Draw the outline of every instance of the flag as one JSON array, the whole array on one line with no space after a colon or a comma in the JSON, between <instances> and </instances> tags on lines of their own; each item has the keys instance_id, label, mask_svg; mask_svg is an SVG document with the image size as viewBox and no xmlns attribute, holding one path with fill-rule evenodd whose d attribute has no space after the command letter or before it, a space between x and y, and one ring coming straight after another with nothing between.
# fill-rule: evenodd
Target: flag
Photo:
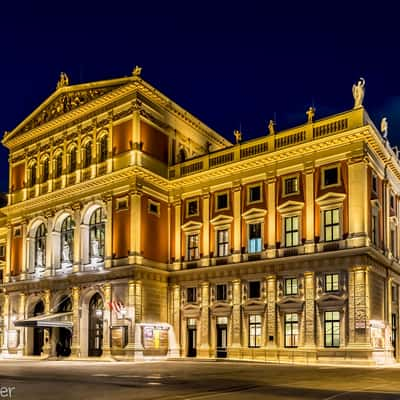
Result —
<instances>
[{"instance_id":1,"label":"flag","mask_svg":"<svg viewBox=\"0 0 400 400\"><path fill-rule=\"evenodd\" d=\"M112 301L108 303L109 307L110 310L116 312L116 313L120 313L123 308L124 308L124 304L120 301Z\"/></svg>"}]
</instances>

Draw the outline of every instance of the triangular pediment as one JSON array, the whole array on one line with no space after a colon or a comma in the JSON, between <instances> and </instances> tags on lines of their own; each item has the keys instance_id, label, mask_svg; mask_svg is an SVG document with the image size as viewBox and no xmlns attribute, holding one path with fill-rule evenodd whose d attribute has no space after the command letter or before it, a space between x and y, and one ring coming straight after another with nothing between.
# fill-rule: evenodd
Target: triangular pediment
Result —
<instances>
[{"instance_id":1,"label":"triangular pediment","mask_svg":"<svg viewBox=\"0 0 400 400\"><path fill-rule=\"evenodd\" d=\"M195 221L189 221L182 225L181 228L184 231L191 231L200 230L202 223Z\"/></svg>"},{"instance_id":2,"label":"triangular pediment","mask_svg":"<svg viewBox=\"0 0 400 400\"><path fill-rule=\"evenodd\" d=\"M242 214L242 216L245 220L256 219L264 218L267 213L267 210L258 208L251 208Z\"/></svg>"},{"instance_id":3,"label":"triangular pediment","mask_svg":"<svg viewBox=\"0 0 400 400\"><path fill-rule=\"evenodd\" d=\"M343 202L346 197L346 195L342 193L329 192L319 197L314 201L320 206L329 206L331 205L343 203Z\"/></svg>"},{"instance_id":4,"label":"triangular pediment","mask_svg":"<svg viewBox=\"0 0 400 400\"><path fill-rule=\"evenodd\" d=\"M299 211L304 207L304 203L302 202L295 201L289 200L277 207L277 209L281 214L285 213L296 212L294 211Z\"/></svg>"},{"instance_id":5,"label":"triangular pediment","mask_svg":"<svg viewBox=\"0 0 400 400\"><path fill-rule=\"evenodd\" d=\"M5 133L4 140L6 141L14 137L39 127L47 123L67 114L92 101L99 98L112 91L130 82L132 78L123 78L106 81L102 81L86 84L70 85L62 86L57 89L11 132Z\"/></svg>"},{"instance_id":6,"label":"triangular pediment","mask_svg":"<svg viewBox=\"0 0 400 400\"><path fill-rule=\"evenodd\" d=\"M222 215L218 215L218 216L210 220L210 223L213 225L222 225L229 224L233 221L233 217L232 216Z\"/></svg>"}]
</instances>

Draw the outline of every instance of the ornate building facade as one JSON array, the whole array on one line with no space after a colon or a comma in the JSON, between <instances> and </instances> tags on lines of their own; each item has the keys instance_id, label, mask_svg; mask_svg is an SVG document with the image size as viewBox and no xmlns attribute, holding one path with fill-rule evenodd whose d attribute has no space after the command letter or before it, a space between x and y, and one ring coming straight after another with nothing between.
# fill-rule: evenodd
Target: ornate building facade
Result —
<instances>
[{"instance_id":1,"label":"ornate building facade","mask_svg":"<svg viewBox=\"0 0 400 400\"><path fill-rule=\"evenodd\" d=\"M6 132L2 142L10 151L8 204L0 217L0 265L3 275L1 302L2 320L2 356L81 357L112 356L131 360L146 357L221 357L275 361L333 361L392 362L398 358L398 336L400 271L399 258L400 167L398 153L390 147L384 122L379 133L363 106L364 80L353 86L354 109L316 121L311 107L305 124L277 133L271 120L268 135L244 142L236 131L236 144L232 144L140 78L140 68L135 68L131 77L71 86L63 73L54 93L11 132Z\"/></svg>"}]
</instances>

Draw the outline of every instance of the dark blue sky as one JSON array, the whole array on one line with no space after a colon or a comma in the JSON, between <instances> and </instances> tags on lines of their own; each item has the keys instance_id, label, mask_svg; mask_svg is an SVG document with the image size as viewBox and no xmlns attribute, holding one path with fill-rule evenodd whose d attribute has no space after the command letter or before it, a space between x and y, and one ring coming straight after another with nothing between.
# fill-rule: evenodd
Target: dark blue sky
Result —
<instances>
[{"instance_id":1,"label":"dark blue sky","mask_svg":"<svg viewBox=\"0 0 400 400\"><path fill-rule=\"evenodd\" d=\"M374 3L374 9L342 7L336 2L324 1L318 9L310 3L290 2L272 3L268 1L246 2L153 2L92 2L83 0L79 2L19 2L14 5L0 6L0 131L11 130L54 91L60 71L66 71L72 84L129 75L135 64L143 66L142 76L161 91L229 139L233 140L232 130L241 127L245 139L266 134L268 120L276 116L278 130L304 122L306 110L313 102L317 110L317 118L352 108L351 86L362 75L366 80L365 106L378 126L382 115L389 119L389 137L392 145L400 144L400 37L396 15L379 3ZM3 147L0 151L0 190L7 191L7 152Z\"/></svg>"}]
</instances>

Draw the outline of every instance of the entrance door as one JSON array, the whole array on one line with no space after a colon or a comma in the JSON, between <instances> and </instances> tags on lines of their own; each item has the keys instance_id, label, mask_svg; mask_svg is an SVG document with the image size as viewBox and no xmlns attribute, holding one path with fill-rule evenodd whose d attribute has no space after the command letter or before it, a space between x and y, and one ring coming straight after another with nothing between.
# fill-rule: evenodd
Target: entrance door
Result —
<instances>
[{"instance_id":1,"label":"entrance door","mask_svg":"<svg viewBox=\"0 0 400 400\"><path fill-rule=\"evenodd\" d=\"M196 342L197 332L196 327L188 327L188 351L187 356L190 357L196 357Z\"/></svg>"},{"instance_id":2,"label":"entrance door","mask_svg":"<svg viewBox=\"0 0 400 400\"><path fill-rule=\"evenodd\" d=\"M33 355L41 355L44 343L44 332L43 328L34 328L33 343Z\"/></svg>"},{"instance_id":3,"label":"entrance door","mask_svg":"<svg viewBox=\"0 0 400 400\"><path fill-rule=\"evenodd\" d=\"M91 299L89 305L89 315L88 350L88 356L102 356L103 334L103 302L101 297L97 292Z\"/></svg>"},{"instance_id":4,"label":"entrance door","mask_svg":"<svg viewBox=\"0 0 400 400\"><path fill-rule=\"evenodd\" d=\"M217 324L217 349L217 354L216 354L218 358L226 358L227 356L227 325Z\"/></svg>"},{"instance_id":5,"label":"entrance door","mask_svg":"<svg viewBox=\"0 0 400 400\"><path fill-rule=\"evenodd\" d=\"M44 343L44 329L42 328L34 328L33 331L33 355L38 355L40 356L42 352ZM33 316L38 316L44 314L45 307L43 301L39 301L35 306L33 313Z\"/></svg>"}]
</instances>

